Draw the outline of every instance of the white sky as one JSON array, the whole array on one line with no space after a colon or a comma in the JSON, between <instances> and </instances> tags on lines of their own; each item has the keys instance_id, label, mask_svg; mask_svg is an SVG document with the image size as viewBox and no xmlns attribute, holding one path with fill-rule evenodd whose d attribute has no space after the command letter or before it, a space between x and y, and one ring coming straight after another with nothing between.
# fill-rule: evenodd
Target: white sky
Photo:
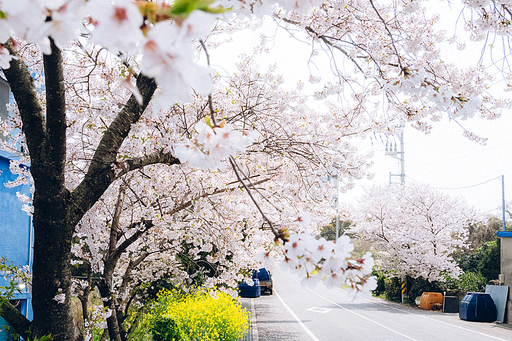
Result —
<instances>
[{"instance_id":1,"label":"white sky","mask_svg":"<svg viewBox=\"0 0 512 341\"><path fill-rule=\"evenodd\" d=\"M405 166L406 182L420 182L438 188L455 197L463 197L470 205L475 207L480 213L498 215L501 219L502 187L501 176L504 175L506 200L512 202L512 128L512 111L503 113L502 118L492 121L476 118L461 122L466 129L488 139L487 145L483 146L468 140L462 136L463 130L458 124L447 119L434 125L433 131L427 135L407 126L404 131L405 151ZM316 73L311 64L307 64L310 57L311 47L304 43L291 39L284 30L278 30L270 54L264 56L259 63L264 72L264 63L277 63L279 72L293 85L300 79L306 82L310 71ZM374 184L389 184L389 173L400 174L400 161L384 155L385 147L378 139L367 139L358 144L359 151L374 150L374 165L371 170L376 175L372 181L360 180L355 189L340 197L342 202L353 202L362 192L362 187ZM210 52L213 66L220 64L231 71L239 53L252 54L252 47L259 41L258 32L245 32L242 39L236 39L235 43ZM446 60L452 59L459 64L463 62L474 65L479 59L482 43L467 47L462 53L451 46L446 46ZM447 21L443 21L447 31L453 32L454 23L449 20L460 13L455 10L450 12L446 1L432 2L434 12L450 13ZM505 83L497 76L492 93L500 93ZM459 28L457 32L459 37L466 33ZM393 177L392 182L400 182L399 177ZM400 140L396 139L398 149ZM273 28L266 32L275 32Z\"/></svg>"}]
</instances>

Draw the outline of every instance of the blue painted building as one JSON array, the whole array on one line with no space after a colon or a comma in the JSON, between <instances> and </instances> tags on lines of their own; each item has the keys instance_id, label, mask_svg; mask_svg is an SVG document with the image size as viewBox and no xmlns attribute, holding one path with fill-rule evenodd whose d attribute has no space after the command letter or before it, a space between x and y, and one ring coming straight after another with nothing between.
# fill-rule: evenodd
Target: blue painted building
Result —
<instances>
[{"instance_id":1,"label":"blue painted building","mask_svg":"<svg viewBox=\"0 0 512 341\"><path fill-rule=\"evenodd\" d=\"M18 198L16 194L18 192L30 196L29 186L25 185L9 188L4 185L10 181L15 180L17 176L11 173L9 169L10 162L19 158L17 155L0 150L0 257L4 257L8 260L20 266L32 266L33 247L33 231L30 216L22 210L23 203ZM27 286L15 295L15 299L11 302L29 319L32 320L32 309L30 288ZM3 119L7 117L7 112L4 105L9 101L8 84L0 78L0 117ZM0 341L11 340L10 335L3 326L7 325L6 321L0 317ZM6 286L9 281L5 280L3 276L0 276L0 286Z\"/></svg>"}]
</instances>

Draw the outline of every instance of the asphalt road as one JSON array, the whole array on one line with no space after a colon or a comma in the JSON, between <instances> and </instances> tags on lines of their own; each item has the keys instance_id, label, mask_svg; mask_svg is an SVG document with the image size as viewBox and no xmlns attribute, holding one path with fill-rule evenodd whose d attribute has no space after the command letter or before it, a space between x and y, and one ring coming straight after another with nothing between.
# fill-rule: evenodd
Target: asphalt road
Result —
<instances>
[{"instance_id":1,"label":"asphalt road","mask_svg":"<svg viewBox=\"0 0 512 341\"><path fill-rule=\"evenodd\" d=\"M274 294L252 299L253 320L252 341L293 341L368 340L415 340L419 341L462 340L467 341L498 340L512 340L512 325L504 324L461 321L457 314L452 314L422 310L374 298L369 298L352 300L347 291L340 289L327 289L320 283L314 290L302 288L298 280L287 272L275 271L273 275L274 283Z\"/></svg>"}]
</instances>

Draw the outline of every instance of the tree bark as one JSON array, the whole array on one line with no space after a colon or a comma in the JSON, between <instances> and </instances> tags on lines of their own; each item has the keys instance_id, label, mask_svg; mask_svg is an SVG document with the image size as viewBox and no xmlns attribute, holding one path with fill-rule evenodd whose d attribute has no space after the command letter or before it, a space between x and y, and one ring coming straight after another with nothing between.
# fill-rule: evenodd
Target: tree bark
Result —
<instances>
[{"instance_id":1,"label":"tree bark","mask_svg":"<svg viewBox=\"0 0 512 341\"><path fill-rule=\"evenodd\" d=\"M4 318L16 331L20 335L25 339L28 339L30 336L30 328L31 322L24 317L15 307L11 305L7 299L0 298L0 310Z\"/></svg>"}]
</instances>

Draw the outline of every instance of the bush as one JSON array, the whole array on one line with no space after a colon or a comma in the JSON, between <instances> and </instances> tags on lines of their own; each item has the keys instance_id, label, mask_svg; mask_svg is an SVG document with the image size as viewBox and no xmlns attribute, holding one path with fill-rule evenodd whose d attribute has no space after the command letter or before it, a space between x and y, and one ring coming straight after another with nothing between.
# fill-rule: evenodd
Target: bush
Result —
<instances>
[{"instance_id":1,"label":"bush","mask_svg":"<svg viewBox=\"0 0 512 341\"><path fill-rule=\"evenodd\" d=\"M157 317L153 322L150 328L153 336L153 341L179 341L185 339L183 334L177 323L172 319L168 317Z\"/></svg>"},{"instance_id":2,"label":"bush","mask_svg":"<svg viewBox=\"0 0 512 341\"><path fill-rule=\"evenodd\" d=\"M186 294L177 290L163 290L158 294L158 299L151 307L148 313L143 316L131 340L175 341L221 341L234 341L243 336L245 331L248 327L248 321L249 313L228 295L222 292L218 292L199 290L191 294Z\"/></svg>"},{"instance_id":3,"label":"bush","mask_svg":"<svg viewBox=\"0 0 512 341\"><path fill-rule=\"evenodd\" d=\"M496 238L496 240L483 243L482 246L475 250L471 251L467 251L456 256L456 260L460 267L464 272L481 273L488 281L497 279L500 272L500 238Z\"/></svg>"},{"instance_id":4,"label":"bush","mask_svg":"<svg viewBox=\"0 0 512 341\"><path fill-rule=\"evenodd\" d=\"M478 265L478 269L481 275L486 278L487 282L491 280L497 279L500 272L500 238L497 238L497 241L491 241L484 244L481 248L481 252L482 256L481 261Z\"/></svg>"},{"instance_id":5,"label":"bush","mask_svg":"<svg viewBox=\"0 0 512 341\"><path fill-rule=\"evenodd\" d=\"M385 278L386 280L385 274L381 271L374 270L372 273L372 276L375 276L377 279L377 286L375 290L373 290L373 295L378 296L379 296L385 293L386 288L385 287Z\"/></svg>"},{"instance_id":6,"label":"bush","mask_svg":"<svg viewBox=\"0 0 512 341\"><path fill-rule=\"evenodd\" d=\"M395 277L391 278L389 278L384 280L385 288L385 295L386 299L392 301L397 302L401 302L401 282L399 278Z\"/></svg>"},{"instance_id":7,"label":"bush","mask_svg":"<svg viewBox=\"0 0 512 341\"><path fill-rule=\"evenodd\" d=\"M448 281L452 286L455 285L459 289L466 292L484 292L487 283L487 279L484 276L477 272L466 272L459 276L459 279L455 279L449 278Z\"/></svg>"}]
</instances>

